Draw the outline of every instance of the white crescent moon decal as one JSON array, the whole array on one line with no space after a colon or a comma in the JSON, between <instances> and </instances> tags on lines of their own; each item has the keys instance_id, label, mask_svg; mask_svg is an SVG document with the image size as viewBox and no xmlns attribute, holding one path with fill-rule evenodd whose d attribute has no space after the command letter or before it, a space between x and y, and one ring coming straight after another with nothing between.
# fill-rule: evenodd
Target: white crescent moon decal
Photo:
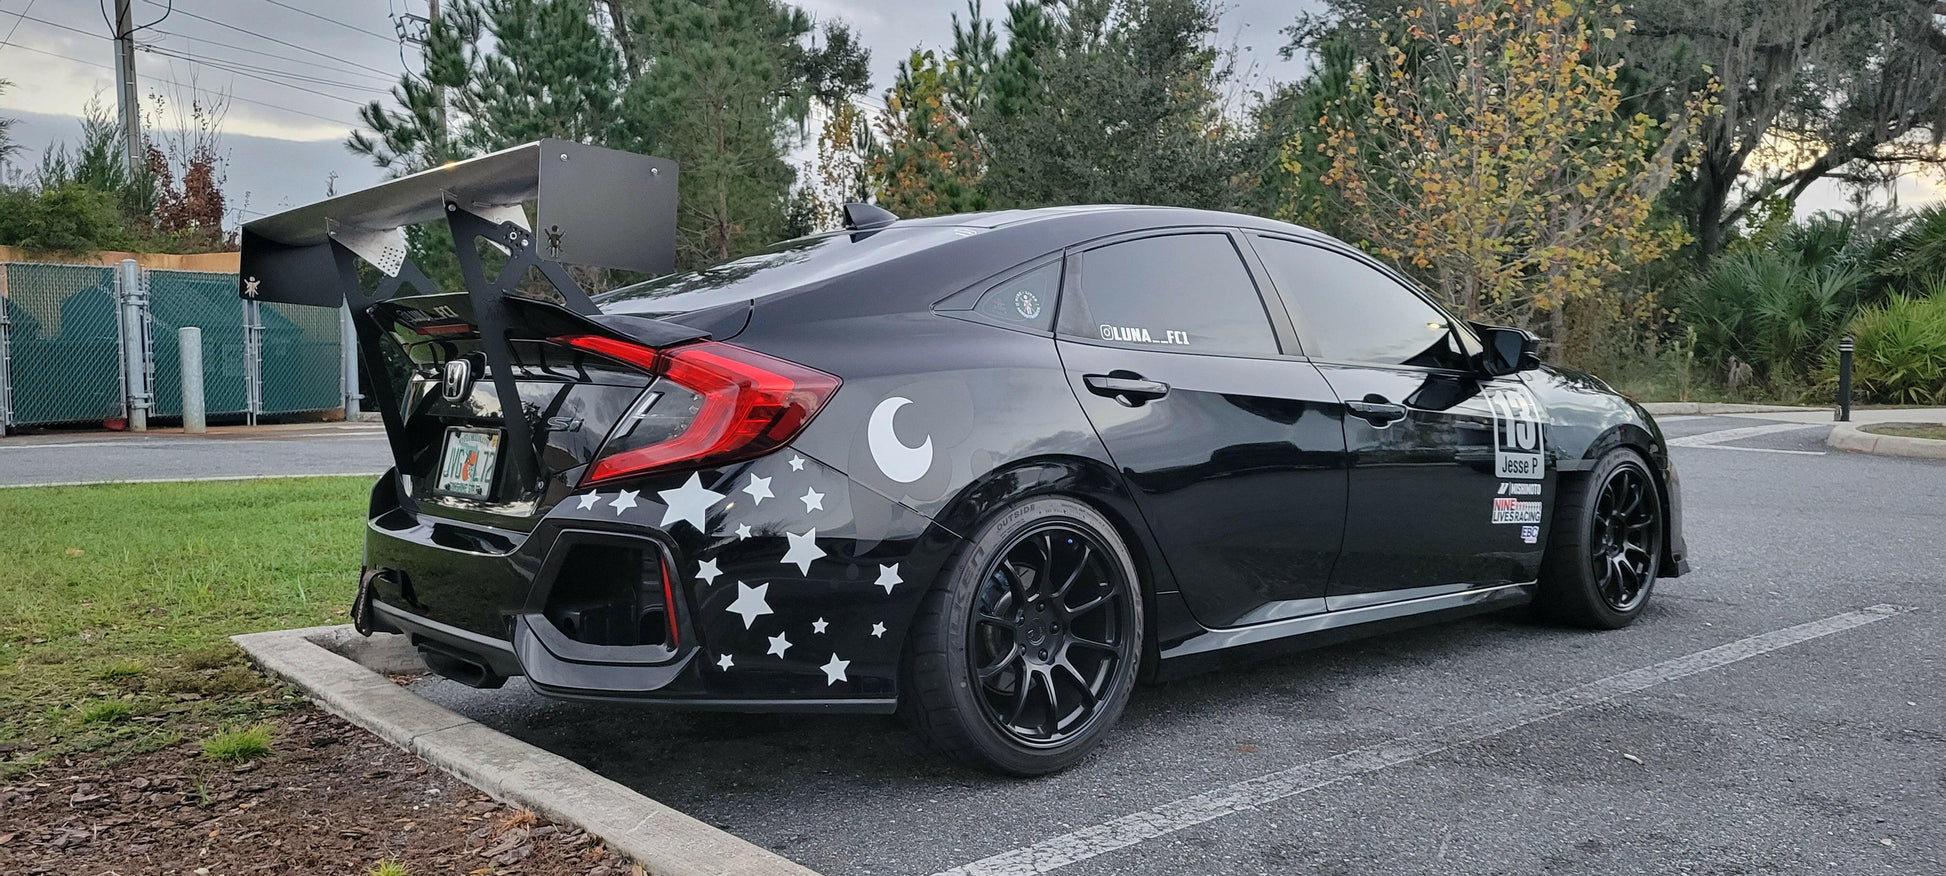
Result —
<instances>
[{"instance_id":1,"label":"white crescent moon decal","mask_svg":"<svg viewBox=\"0 0 1946 876\"><path fill-rule=\"evenodd\" d=\"M919 480L930 470L933 457L932 438L928 435L918 447L906 447L896 436L893 426L894 418L899 409L911 403L910 399L899 397L889 397L877 405L870 418L867 431L868 445L875 462L887 477L898 483L909 483Z\"/></svg>"}]
</instances>

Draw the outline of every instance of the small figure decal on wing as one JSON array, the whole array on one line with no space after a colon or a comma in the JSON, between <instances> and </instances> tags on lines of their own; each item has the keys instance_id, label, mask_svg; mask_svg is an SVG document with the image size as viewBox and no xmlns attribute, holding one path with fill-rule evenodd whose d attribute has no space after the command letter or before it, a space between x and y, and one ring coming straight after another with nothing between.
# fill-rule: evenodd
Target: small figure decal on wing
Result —
<instances>
[{"instance_id":1,"label":"small figure decal on wing","mask_svg":"<svg viewBox=\"0 0 1946 876\"><path fill-rule=\"evenodd\" d=\"M925 476L932 466L933 456L932 437L928 434L919 446L908 446L901 442L894 430L894 417L900 409L912 403L910 399L894 396L884 400L876 406L869 420L867 434L868 446L875 463L888 478L899 483L912 483Z\"/></svg>"},{"instance_id":2,"label":"small figure decal on wing","mask_svg":"<svg viewBox=\"0 0 1946 876\"><path fill-rule=\"evenodd\" d=\"M1485 396L1494 418L1495 476L1502 478L1539 480L1545 477L1544 415L1531 393L1524 387L1495 387L1487 390Z\"/></svg>"}]
</instances>

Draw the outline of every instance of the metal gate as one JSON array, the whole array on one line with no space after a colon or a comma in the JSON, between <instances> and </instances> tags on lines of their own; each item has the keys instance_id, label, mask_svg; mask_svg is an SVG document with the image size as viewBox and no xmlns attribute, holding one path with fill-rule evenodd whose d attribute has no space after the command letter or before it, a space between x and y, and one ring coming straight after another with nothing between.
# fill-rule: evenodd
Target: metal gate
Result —
<instances>
[{"instance_id":1,"label":"metal gate","mask_svg":"<svg viewBox=\"0 0 1946 876\"><path fill-rule=\"evenodd\" d=\"M334 410L357 405L356 353L339 314L327 310L239 300L235 274L105 267L0 262L0 435L13 426L98 422L138 413L162 417L182 415L178 329L189 325L203 329L205 408L210 415L240 415L253 424L258 415Z\"/></svg>"}]
</instances>

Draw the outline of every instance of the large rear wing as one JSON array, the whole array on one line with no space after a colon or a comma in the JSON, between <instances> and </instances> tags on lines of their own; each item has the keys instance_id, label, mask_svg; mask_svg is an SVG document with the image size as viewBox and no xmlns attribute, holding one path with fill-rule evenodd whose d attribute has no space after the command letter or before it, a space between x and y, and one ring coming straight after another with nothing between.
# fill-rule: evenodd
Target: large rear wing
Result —
<instances>
[{"instance_id":1,"label":"large rear wing","mask_svg":"<svg viewBox=\"0 0 1946 876\"><path fill-rule=\"evenodd\" d=\"M444 218L449 226L465 287L467 319L476 329L505 419L509 472L520 484L537 485L539 449L515 384L509 340L542 325L608 335L655 346L701 336L700 332L646 318L602 314L564 267L568 264L666 274L674 265L678 168L674 161L560 140L544 140L392 180L363 190L249 222L243 226L239 295L249 300L350 309L367 366L380 368L382 327L372 308L395 299L457 291L439 289L407 255L405 227ZM400 471L410 469L400 400L387 380L371 382ZM560 295L558 305L514 294L528 272L537 271ZM505 265L491 277L479 254L482 240L508 254ZM376 269L379 279L374 289L361 282L360 261ZM529 225L525 204L534 203L535 221Z\"/></svg>"}]
</instances>

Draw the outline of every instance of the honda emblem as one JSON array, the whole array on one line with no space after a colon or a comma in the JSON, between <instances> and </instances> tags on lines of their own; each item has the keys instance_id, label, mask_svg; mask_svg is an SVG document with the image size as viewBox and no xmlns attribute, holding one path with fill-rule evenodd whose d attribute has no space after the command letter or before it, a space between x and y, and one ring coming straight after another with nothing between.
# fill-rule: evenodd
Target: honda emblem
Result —
<instances>
[{"instance_id":1,"label":"honda emblem","mask_svg":"<svg viewBox=\"0 0 1946 876\"><path fill-rule=\"evenodd\" d=\"M473 381L470 360L463 358L457 358L447 362L443 368L442 391L443 398L448 401L458 401L468 395Z\"/></svg>"}]
</instances>

